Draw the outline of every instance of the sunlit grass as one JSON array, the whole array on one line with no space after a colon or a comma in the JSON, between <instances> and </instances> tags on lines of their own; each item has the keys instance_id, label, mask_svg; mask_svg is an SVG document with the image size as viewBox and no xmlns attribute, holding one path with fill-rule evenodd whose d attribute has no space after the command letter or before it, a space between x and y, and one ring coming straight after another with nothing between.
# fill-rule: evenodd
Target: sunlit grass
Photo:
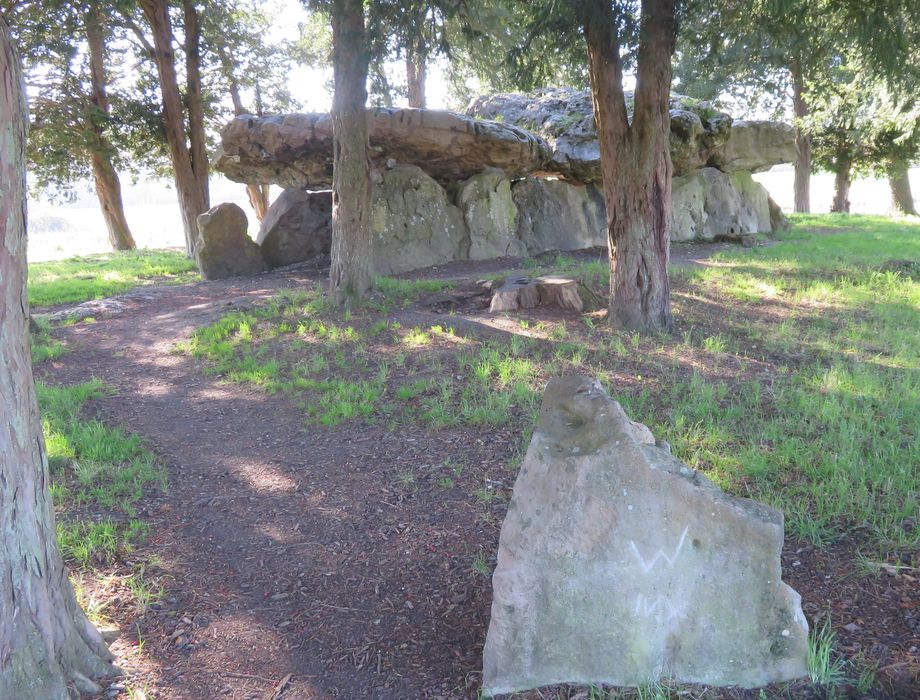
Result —
<instances>
[{"instance_id":1,"label":"sunlit grass","mask_svg":"<svg viewBox=\"0 0 920 700\"><path fill-rule=\"evenodd\" d=\"M28 287L29 302L32 307L40 307L98 299L125 292L135 287L154 282L161 284L173 284L194 281L199 279L195 262L181 253L172 251L139 250L117 253L100 254L57 261L35 263L29 264Z\"/></svg>"},{"instance_id":2,"label":"sunlit grass","mask_svg":"<svg viewBox=\"0 0 920 700\"><path fill-rule=\"evenodd\" d=\"M54 387L38 382L36 388L41 409L43 430L51 477L51 492L58 519L57 523L59 544L65 559L81 566L97 561L110 561L119 549L125 550L144 538L147 526L135 518L135 505L149 488L165 489L165 472L156 465L153 456L137 436L82 415L84 403L103 395L106 389L100 381L92 381L69 387ZM109 516L97 522L88 516L89 511L100 511L119 516L117 520Z\"/></svg>"}]
</instances>

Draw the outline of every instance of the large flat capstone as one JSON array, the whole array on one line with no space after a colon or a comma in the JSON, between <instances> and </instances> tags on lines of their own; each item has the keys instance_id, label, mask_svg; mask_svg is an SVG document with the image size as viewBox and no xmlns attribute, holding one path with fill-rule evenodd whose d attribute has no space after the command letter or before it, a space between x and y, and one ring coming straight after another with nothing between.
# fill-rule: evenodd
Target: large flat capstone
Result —
<instances>
[{"instance_id":1,"label":"large flat capstone","mask_svg":"<svg viewBox=\"0 0 920 700\"><path fill-rule=\"evenodd\" d=\"M484 651L483 689L489 695L567 682L632 686L664 678L685 682L752 687L805 676L808 628L797 593L781 581L780 556L783 540L783 517L779 511L748 499L731 497L671 455L666 445L658 446L646 427L632 422L594 379L566 376L548 383L539 422L516 482L500 538L490 623Z\"/></svg>"},{"instance_id":2,"label":"large flat capstone","mask_svg":"<svg viewBox=\"0 0 920 700\"><path fill-rule=\"evenodd\" d=\"M374 108L367 111L370 157L378 169L390 162L422 166L426 173L442 184L468 179L489 167L500 168L510 177L521 177L539 169L549 156L549 147L540 137L515 125L480 119L446 111L419 109ZM285 188L300 187L319 189L332 185L333 143L332 119L328 114L306 113L257 117L250 115L237 116L221 130L221 148L214 167L236 182L278 184Z\"/></svg>"}]
</instances>

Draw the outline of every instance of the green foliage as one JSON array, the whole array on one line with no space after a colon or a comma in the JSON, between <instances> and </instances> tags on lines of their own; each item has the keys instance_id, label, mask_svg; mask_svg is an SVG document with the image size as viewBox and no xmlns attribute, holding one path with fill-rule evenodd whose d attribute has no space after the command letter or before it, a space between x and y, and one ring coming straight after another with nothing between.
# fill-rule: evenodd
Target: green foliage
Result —
<instances>
[{"instance_id":1,"label":"green foliage","mask_svg":"<svg viewBox=\"0 0 920 700\"><path fill-rule=\"evenodd\" d=\"M821 544L857 526L871 539L894 547L920 540L920 527L904 525L917 515L920 489L920 453L913 437L920 429L920 325L916 322L920 299L920 285L907 277L878 270L893 253L920 258L917 228L873 217L798 216L790 243L721 257L726 266L695 272L691 281L717 295L733 297L747 303L780 298L798 310L781 324L747 324L744 333L767 351L800 358L795 368L772 379L769 391L756 378L731 386L696 375L671 387L671 415L666 435L678 454L694 467L703 468L725 487L744 482L752 495L784 509L788 530ZM834 236L806 236L809 225L840 228ZM834 309L832 319L824 313L807 313L806 309ZM723 351L706 338L702 349Z\"/></svg>"},{"instance_id":2,"label":"green foliage","mask_svg":"<svg viewBox=\"0 0 920 700\"><path fill-rule=\"evenodd\" d=\"M41 263L29 264L28 288L29 300L32 307L50 306L103 298L146 284L176 284L198 280L197 269L194 262L181 253L170 251L139 250L116 253L102 254Z\"/></svg>"}]
</instances>

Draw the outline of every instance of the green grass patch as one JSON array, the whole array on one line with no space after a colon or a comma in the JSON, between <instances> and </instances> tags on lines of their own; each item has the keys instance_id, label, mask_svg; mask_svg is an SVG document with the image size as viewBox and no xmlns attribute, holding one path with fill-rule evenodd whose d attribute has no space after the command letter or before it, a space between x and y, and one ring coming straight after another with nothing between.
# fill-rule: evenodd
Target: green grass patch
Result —
<instances>
[{"instance_id":1,"label":"green grass patch","mask_svg":"<svg viewBox=\"0 0 920 700\"><path fill-rule=\"evenodd\" d=\"M29 302L32 307L40 307L79 302L112 296L146 284L175 284L194 281L199 279L195 262L187 258L184 253L159 250L139 250L125 252L101 254L56 261L29 264L28 287Z\"/></svg>"},{"instance_id":2,"label":"green grass patch","mask_svg":"<svg viewBox=\"0 0 920 700\"><path fill-rule=\"evenodd\" d=\"M756 342L767 355L778 354L781 365L766 387L761 379L714 381L696 375L671 387L671 419L661 426L681 457L696 467L705 468L723 487L745 491L786 511L787 529L820 545L856 527L882 546L915 546L920 539L920 523L917 518L920 489L920 284L903 275L879 270L890 258L920 259L920 226L878 217L796 216L795 226L786 241L775 246L719 255L720 265L693 273L689 283L710 298L730 298L751 304L732 324L732 337ZM703 349L711 353L725 353L725 338L716 336L703 339ZM756 318L761 304L778 310L783 318L751 322L743 317Z\"/></svg>"},{"instance_id":3,"label":"green grass patch","mask_svg":"<svg viewBox=\"0 0 920 700\"><path fill-rule=\"evenodd\" d=\"M51 329L50 324L44 320L33 318L34 327L30 330L30 339L31 353L33 364L38 364L47 360L56 358L65 353L67 349L64 343L51 337L50 333Z\"/></svg>"},{"instance_id":4,"label":"green grass patch","mask_svg":"<svg viewBox=\"0 0 920 700\"><path fill-rule=\"evenodd\" d=\"M137 436L83 415L83 408L87 401L101 397L107 391L101 382L95 381L68 387L53 387L40 382L36 383L51 477L51 490L58 519L59 544L66 559L81 566L97 561L110 561L118 550L126 550L144 537L146 526L136 519L135 505L149 488L165 489L165 472L155 464L154 457Z\"/></svg>"},{"instance_id":5,"label":"green grass patch","mask_svg":"<svg viewBox=\"0 0 920 700\"><path fill-rule=\"evenodd\" d=\"M197 332L185 350L206 361L207 371L295 396L310 423L332 426L348 420L422 423L432 429L466 426L482 435L511 425L525 445L536 418L542 388L550 377L572 372L599 376L634 419L644 421L690 465L700 469L728 491L770 503L785 511L788 532L821 545L853 531L881 552L918 546L920 533L920 282L885 264L891 259L920 261L920 226L879 217L794 217L794 227L775 245L719 253L714 266L683 270L676 283L674 300L681 333L671 337L616 332L596 323L521 318L512 333L490 338L458 333L451 324L403 329L390 312L422 294L443 290L442 281L379 280L378 301L337 316L316 293L280 296L261 309L233 313ZM600 288L607 276L605 261L582 263L561 255L546 267L546 272L574 274Z\"/></svg>"}]
</instances>

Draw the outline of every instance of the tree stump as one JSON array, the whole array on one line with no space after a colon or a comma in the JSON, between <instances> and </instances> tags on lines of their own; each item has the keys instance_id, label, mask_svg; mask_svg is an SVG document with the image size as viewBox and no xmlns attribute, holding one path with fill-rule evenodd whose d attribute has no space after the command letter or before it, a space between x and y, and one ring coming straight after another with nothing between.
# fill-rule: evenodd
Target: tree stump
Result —
<instances>
[{"instance_id":1,"label":"tree stump","mask_svg":"<svg viewBox=\"0 0 920 700\"><path fill-rule=\"evenodd\" d=\"M509 280L493 292L490 308L490 312L514 311L521 309L530 309L539 306L552 306L582 312L584 305L579 294L577 279L554 277L529 278L523 277Z\"/></svg>"}]
</instances>

